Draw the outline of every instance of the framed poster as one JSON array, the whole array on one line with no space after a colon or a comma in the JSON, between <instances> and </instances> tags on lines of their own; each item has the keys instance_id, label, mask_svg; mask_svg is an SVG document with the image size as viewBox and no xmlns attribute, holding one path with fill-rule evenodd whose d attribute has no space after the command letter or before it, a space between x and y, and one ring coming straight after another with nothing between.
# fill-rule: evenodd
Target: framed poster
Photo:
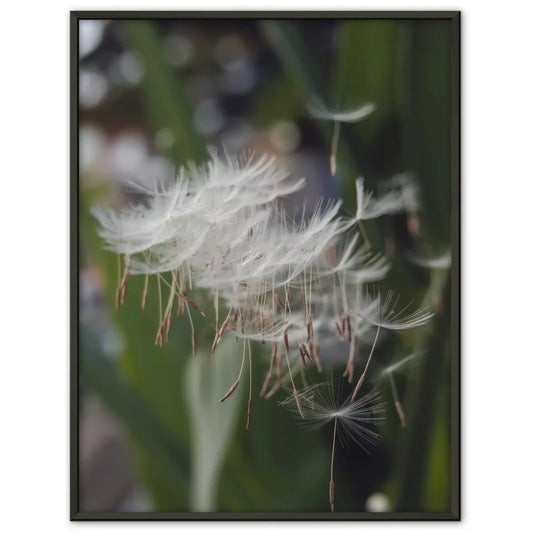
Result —
<instances>
[{"instance_id":1,"label":"framed poster","mask_svg":"<svg viewBox=\"0 0 533 533\"><path fill-rule=\"evenodd\" d=\"M71 12L72 226L71 519L271 519L456 520L460 519L459 448L459 146L460 16L459 12L223 13Z\"/></svg>"}]
</instances>

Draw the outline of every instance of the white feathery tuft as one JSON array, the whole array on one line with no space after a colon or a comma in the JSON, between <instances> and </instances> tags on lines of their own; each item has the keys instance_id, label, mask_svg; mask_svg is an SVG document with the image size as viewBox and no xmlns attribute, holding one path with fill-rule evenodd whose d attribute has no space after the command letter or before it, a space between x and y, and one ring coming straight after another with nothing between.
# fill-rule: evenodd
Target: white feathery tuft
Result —
<instances>
[{"instance_id":1,"label":"white feathery tuft","mask_svg":"<svg viewBox=\"0 0 533 533\"><path fill-rule=\"evenodd\" d=\"M348 446L352 441L369 453L369 447L375 445L380 440L380 436L370 428L377 423L384 420L384 412L385 403L381 401L380 393L374 390L352 403L349 397L342 403L335 396L334 390L331 383L324 383L315 384L298 391L298 398L304 417L299 422L310 430L316 430L337 420L337 428L339 440L344 446ZM296 401L293 393L288 398L280 402L281 406L287 409L299 417Z\"/></svg>"},{"instance_id":2,"label":"white feathery tuft","mask_svg":"<svg viewBox=\"0 0 533 533\"><path fill-rule=\"evenodd\" d=\"M356 122L362 120L372 114L376 109L376 105L372 103L366 103L356 108L343 110L333 110L328 108L319 100L315 99L307 104L307 108L310 114L315 118L322 120L328 120L340 122Z\"/></svg>"},{"instance_id":3,"label":"white feathery tuft","mask_svg":"<svg viewBox=\"0 0 533 533\"><path fill-rule=\"evenodd\" d=\"M390 330L403 330L421 326L425 324L435 315L425 307L422 307L413 311L409 311L410 303L402 308L398 307L399 297L394 297L392 291L388 291L384 299L379 292L373 296L368 292L362 296L361 306L359 312L360 316L375 326Z\"/></svg>"}]
</instances>

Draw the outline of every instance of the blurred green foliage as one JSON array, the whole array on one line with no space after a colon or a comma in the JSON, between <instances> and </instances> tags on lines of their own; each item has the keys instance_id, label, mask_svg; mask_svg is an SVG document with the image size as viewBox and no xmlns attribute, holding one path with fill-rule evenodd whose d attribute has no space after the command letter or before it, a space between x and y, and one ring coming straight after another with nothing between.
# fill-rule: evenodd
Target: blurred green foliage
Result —
<instances>
[{"instance_id":1,"label":"blurred green foliage","mask_svg":"<svg viewBox=\"0 0 533 533\"><path fill-rule=\"evenodd\" d=\"M327 487L329 476L330 432L307 433L273 401L257 397L266 366L262 362L254 366L253 424L250 431L245 431L246 409L245 393L234 397L232 405L219 405L214 394L207 396L206 385L227 390L234 378L233 366L219 366L233 348L213 360L201 353L192 360L188 320L175 316L168 345L155 347L154 339L159 320L157 298L149 299L145 311L140 308L143 279L134 277L129 282L126 302L112 317L124 335L125 346L118 365L106 360L90 342L81 344L82 375L121 420L129 432L139 471L158 511L178 511L198 508L225 511L328 511ZM266 121L271 113L296 119L305 113L305 103L314 95L342 109L369 101L377 103L378 112L361 124L343 124L339 152L343 195L347 206L354 206L354 178L361 172L372 186L396 173L410 168L420 183L423 201L421 242L450 244L451 175L450 148L450 61L451 41L450 24L445 21L373 20L332 21L335 54L327 64L317 54L317 45L311 45L306 21L262 21L260 28L282 65L279 78L269 80L252 109L256 121ZM426 351L421 363L398 380L399 392L406 397L407 428L402 431L390 406L382 445L370 458L358 450L339 450L336 487L337 508L342 511L363 511L366 498L374 491L386 492L393 501L393 511L448 511L450 507L450 308L449 281L445 275L426 296L431 304L438 299L441 312L431 326L416 334L400 336L400 344L388 358L417 349ZM169 127L176 139L171 156L177 165L189 160L202 161L206 155L206 143L195 130L190 105L177 72L164 61L160 25L153 21L126 21L122 23L129 47L141 58L146 70L141 85L145 111L154 131ZM419 247L406 233L381 223L369 224L369 235L379 250L388 238L394 238L398 243L398 259L387 285L406 297L420 301L430 283L429 276L406 262L400 252ZM97 200L83 189L80 200L81 240L87 252L103 270L109 305L113 309L117 272L117 257L103 250L87 208ZM218 444L198 446L198 438L206 438L210 429L197 421L206 400L215 401L210 417L219 409ZM323 158L328 159L332 127L328 122L308 121L323 143ZM213 333L202 320L195 320L199 344L210 342ZM254 360L261 361L261 347L254 347ZM198 497L190 494L193 486L201 486ZM208 461L212 473L201 469ZM389 401L390 393L385 386L383 394Z\"/></svg>"}]
</instances>

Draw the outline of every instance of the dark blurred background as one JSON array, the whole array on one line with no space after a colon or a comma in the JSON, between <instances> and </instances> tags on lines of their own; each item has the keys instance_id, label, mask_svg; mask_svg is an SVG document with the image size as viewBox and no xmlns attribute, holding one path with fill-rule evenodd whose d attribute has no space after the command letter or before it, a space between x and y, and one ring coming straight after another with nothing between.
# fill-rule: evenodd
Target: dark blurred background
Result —
<instances>
[{"instance_id":1,"label":"dark blurred background","mask_svg":"<svg viewBox=\"0 0 533 533\"><path fill-rule=\"evenodd\" d=\"M316 433L306 432L273 400L254 399L254 422L250 432L244 430L246 402L240 394L218 406L216 392L234 378L236 362L229 347L215 366L204 357L191 358L188 323L175 320L168 345L159 349L153 342L158 320L155 301L142 312L139 304L144 280L132 278L125 304L118 312L112 305L117 279L117 257L104 251L88 209L99 202L118 207L128 201L123 182L133 176L148 180L172 176L181 164L204 161L209 145L235 154L245 150L274 154L297 176L306 176L308 186L285 206L290 210L320 197L342 198L348 211L355 206L354 179L363 174L366 185L375 190L395 174L409 171L420 188L419 234L409 233L406 215L382 218L365 226L375 249L386 252L393 266L385 286L398 292L404 301L426 302L437 314L428 327L401 335L384 337L375 356L377 368L417 350L424 354L395 378L408 422L404 429L397 420L387 383L376 383L388 403L386 423L378 429L384 438L370 456L358 448L336 449L336 511L450 511L450 282L447 268L423 268L409 260L414 256L429 258L450 249L451 227L451 25L446 20L202 20L81 20L79 24L80 292L80 511L329 511L328 492L331 427ZM368 101L376 103L377 111L363 122L341 126L337 177L329 175L329 154L333 123L312 118L305 106L315 96L335 109L350 109ZM342 388L343 363L331 370L330 378ZM259 390L269 358L255 374L255 390Z\"/></svg>"}]
</instances>

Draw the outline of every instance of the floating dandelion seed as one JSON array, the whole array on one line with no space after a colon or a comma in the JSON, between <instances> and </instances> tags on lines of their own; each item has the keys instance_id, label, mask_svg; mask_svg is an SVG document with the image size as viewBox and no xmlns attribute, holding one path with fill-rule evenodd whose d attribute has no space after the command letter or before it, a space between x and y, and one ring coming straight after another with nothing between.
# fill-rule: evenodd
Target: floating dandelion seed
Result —
<instances>
[{"instance_id":1,"label":"floating dandelion seed","mask_svg":"<svg viewBox=\"0 0 533 533\"><path fill-rule=\"evenodd\" d=\"M356 188L356 200L357 206L355 219L367 244L367 247L370 247L369 241L362 224L363 220L367 220L377 218L384 215L397 213L405 210L405 200L401 190L392 190L384 194L377 198L375 198L372 192L365 190L364 185L364 179L360 177L355 180Z\"/></svg>"},{"instance_id":2,"label":"floating dandelion seed","mask_svg":"<svg viewBox=\"0 0 533 533\"><path fill-rule=\"evenodd\" d=\"M401 190L391 190L376 198L372 192L364 189L364 178L360 177L356 179L356 189L357 209L355 217L357 221L372 219L388 214L394 214L405 210L405 201L403 196Z\"/></svg>"},{"instance_id":3,"label":"floating dandelion seed","mask_svg":"<svg viewBox=\"0 0 533 533\"><path fill-rule=\"evenodd\" d=\"M425 257L419 256L412 254L408 256L409 261L418 266L424 267L430 269L441 270L445 270L450 268L451 264L451 251L448 250L440 255L432 257Z\"/></svg>"},{"instance_id":4,"label":"floating dandelion seed","mask_svg":"<svg viewBox=\"0 0 533 533\"><path fill-rule=\"evenodd\" d=\"M342 111L329 109L321 102L315 99L307 104L307 109L314 118L339 122L357 122L367 117L376 110L376 105L372 103L367 103L356 108Z\"/></svg>"},{"instance_id":5,"label":"floating dandelion seed","mask_svg":"<svg viewBox=\"0 0 533 533\"><path fill-rule=\"evenodd\" d=\"M406 418L399 398L394 375L396 372L400 371L408 365L419 358L422 354L422 352L414 352L390 364L381 370L377 376L378 380L384 379L388 379L393 397L394 404L402 427L406 427Z\"/></svg>"},{"instance_id":6,"label":"floating dandelion seed","mask_svg":"<svg viewBox=\"0 0 533 533\"><path fill-rule=\"evenodd\" d=\"M391 330L402 330L417 327L425 324L432 318L433 313L424 307L408 312L410 304L398 310L399 297L394 298L393 294L390 290L383 301L380 292L374 298L368 293L363 296L360 313L363 319L377 327L373 344L363 371L357 383L351 398L354 401L358 392L362 385L366 376L375 348L381 328Z\"/></svg>"},{"instance_id":7,"label":"floating dandelion seed","mask_svg":"<svg viewBox=\"0 0 533 533\"><path fill-rule=\"evenodd\" d=\"M354 402L348 398L343 403L339 403L335 397L332 386L328 382L310 386L301 390L298 397L292 395L279 404L292 412L303 413L303 420L300 422L310 429L317 430L330 423L334 423L330 471L329 498L331 511L334 512L334 467L335 449L337 438L341 444L346 447L351 443L355 443L368 453L370 447L376 444L381 437L369 427L380 421L384 420L384 403L380 401L380 394L376 391L371 392Z\"/></svg>"},{"instance_id":8,"label":"floating dandelion seed","mask_svg":"<svg viewBox=\"0 0 533 533\"><path fill-rule=\"evenodd\" d=\"M382 378L400 371L420 358L424 354L420 351L416 351L384 367L380 372L378 376Z\"/></svg>"},{"instance_id":9,"label":"floating dandelion seed","mask_svg":"<svg viewBox=\"0 0 533 533\"><path fill-rule=\"evenodd\" d=\"M330 165L331 175L336 176L336 170L337 152L340 133L340 122L357 122L369 116L376 108L375 104L369 103L365 104L357 108L341 111L334 111L329 109L318 100L314 100L307 104L307 109L313 117L322 120L334 121L334 129L331 148Z\"/></svg>"},{"instance_id":10,"label":"floating dandelion seed","mask_svg":"<svg viewBox=\"0 0 533 533\"><path fill-rule=\"evenodd\" d=\"M391 330L403 330L421 326L425 324L433 317L433 312L423 306L410 312L411 304L410 303L399 309L399 296L395 297L393 291L387 291L385 298L378 291L374 296L368 291L363 295L360 313L363 319L380 328Z\"/></svg>"}]
</instances>

